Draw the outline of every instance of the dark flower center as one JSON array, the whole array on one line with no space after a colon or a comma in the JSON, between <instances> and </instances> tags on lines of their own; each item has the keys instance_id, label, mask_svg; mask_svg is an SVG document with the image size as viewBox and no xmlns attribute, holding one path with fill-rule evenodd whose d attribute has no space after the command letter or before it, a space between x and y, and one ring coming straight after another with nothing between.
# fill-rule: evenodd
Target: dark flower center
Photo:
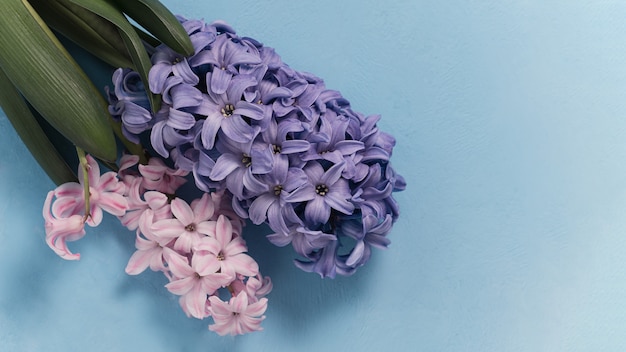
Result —
<instances>
[{"instance_id":1,"label":"dark flower center","mask_svg":"<svg viewBox=\"0 0 626 352\"><path fill-rule=\"evenodd\" d=\"M232 104L226 104L221 110L221 112L224 117L228 117L232 116L235 109L234 105Z\"/></svg>"},{"instance_id":2,"label":"dark flower center","mask_svg":"<svg viewBox=\"0 0 626 352\"><path fill-rule=\"evenodd\" d=\"M272 145L272 150L274 154L280 154L281 152L281 147L278 145L274 145L276 144Z\"/></svg>"},{"instance_id":3,"label":"dark flower center","mask_svg":"<svg viewBox=\"0 0 626 352\"><path fill-rule=\"evenodd\" d=\"M185 230L189 232L195 232L196 230L196 224L192 223L185 226Z\"/></svg>"},{"instance_id":4,"label":"dark flower center","mask_svg":"<svg viewBox=\"0 0 626 352\"><path fill-rule=\"evenodd\" d=\"M246 167L250 167L251 165L251 157L248 155L244 153L242 156L242 164L246 166Z\"/></svg>"},{"instance_id":5,"label":"dark flower center","mask_svg":"<svg viewBox=\"0 0 626 352\"><path fill-rule=\"evenodd\" d=\"M216 257L218 261L221 261L225 260L225 256L223 252L221 250Z\"/></svg>"},{"instance_id":6,"label":"dark flower center","mask_svg":"<svg viewBox=\"0 0 626 352\"><path fill-rule=\"evenodd\" d=\"M274 187L274 193L277 197L278 196L280 195L282 190L283 190L283 186L282 185L278 185Z\"/></svg>"},{"instance_id":7,"label":"dark flower center","mask_svg":"<svg viewBox=\"0 0 626 352\"><path fill-rule=\"evenodd\" d=\"M317 185L315 191L316 193L322 196L324 196L329 192L329 188L324 184L319 184L321 185Z\"/></svg>"}]
</instances>

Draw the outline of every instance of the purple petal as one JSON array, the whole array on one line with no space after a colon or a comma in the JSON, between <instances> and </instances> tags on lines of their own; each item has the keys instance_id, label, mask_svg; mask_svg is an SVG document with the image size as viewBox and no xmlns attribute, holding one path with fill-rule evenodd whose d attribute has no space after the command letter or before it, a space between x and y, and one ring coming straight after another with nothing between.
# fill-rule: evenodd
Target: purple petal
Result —
<instances>
[{"instance_id":1,"label":"purple petal","mask_svg":"<svg viewBox=\"0 0 626 352\"><path fill-rule=\"evenodd\" d=\"M166 121L160 121L155 124L152 129L150 134L151 144L155 151L160 155L166 158L169 156L169 152L166 147L164 143L163 136L163 129L165 126Z\"/></svg>"},{"instance_id":2,"label":"purple petal","mask_svg":"<svg viewBox=\"0 0 626 352\"><path fill-rule=\"evenodd\" d=\"M234 115L224 119L221 125L221 128L225 135L235 142L240 143L246 143L251 141L254 137L255 129L251 126L246 123L239 115Z\"/></svg>"},{"instance_id":3,"label":"purple petal","mask_svg":"<svg viewBox=\"0 0 626 352\"><path fill-rule=\"evenodd\" d=\"M226 92L229 85L231 81L233 75L228 70L215 68L211 75L210 84L210 88L214 93L218 94L222 94Z\"/></svg>"},{"instance_id":4,"label":"purple petal","mask_svg":"<svg viewBox=\"0 0 626 352\"><path fill-rule=\"evenodd\" d=\"M179 109L187 107L195 107L201 105L203 98L202 93L198 89L191 85L187 84L180 84L169 90L171 97L172 101L172 105L175 109Z\"/></svg>"},{"instance_id":5,"label":"purple petal","mask_svg":"<svg viewBox=\"0 0 626 352\"><path fill-rule=\"evenodd\" d=\"M281 147L281 154L288 154L299 153L307 151L310 147L310 143L308 141L304 140L299 140L295 139L293 140L287 140L282 142Z\"/></svg>"},{"instance_id":6,"label":"purple petal","mask_svg":"<svg viewBox=\"0 0 626 352\"><path fill-rule=\"evenodd\" d=\"M365 148L363 143L359 141L349 140L343 140L338 142L337 142L334 147L335 150L340 152L343 155L349 155L354 153Z\"/></svg>"},{"instance_id":7,"label":"purple petal","mask_svg":"<svg viewBox=\"0 0 626 352\"><path fill-rule=\"evenodd\" d=\"M320 179L320 182L329 186L335 184L339 179L340 178L345 165L345 163L339 163L341 164L336 164L329 168Z\"/></svg>"},{"instance_id":8,"label":"purple petal","mask_svg":"<svg viewBox=\"0 0 626 352\"><path fill-rule=\"evenodd\" d=\"M183 79L183 82L189 84L193 86L197 85L199 82L199 78L192 70L188 63L187 58L183 58L181 62L175 64L172 68L172 72Z\"/></svg>"},{"instance_id":9,"label":"purple petal","mask_svg":"<svg viewBox=\"0 0 626 352\"><path fill-rule=\"evenodd\" d=\"M330 206L324 201L324 197L316 196L315 198L307 203L305 210L305 218L310 222L316 224L322 223L326 223L330 216Z\"/></svg>"},{"instance_id":10,"label":"purple petal","mask_svg":"<svg viewBox=\"0 0 626 352\"><path fill-rule=\"evenodd\" d=\"M153 65L149 72L149 87L151 91L156 94L161 94L164 88L166 79L172 71L172 67L170 63L157 63Z\"/></svg>"},{"instance_id":11,"label":"purple petal","mask_svg":"<svg viewBox=\"0 0 626 352\"><path fill-rule=\"evenodd\" d=\"M205 120L202 127L201 133L201 137L202 143L204 148L209 150L214 147L217 133L221 126L223 119L222 115L218 112L208 115Z\"/></svg>"},{"instance_id":12,"label":"purple petal","mask_svg":"<svg viewBox=\"0 0 626 352\"><path fill-rule=\"evenodd\" d=\"M193 115L189 113L174 109L175 108L170 108L170 112L166 124L171 127L180 130L188 130L192 128L195 123L195 119Z\"/></svg>"},{"instance_id":13,"label":"purple petal","mask_svg":"<svg viewBox=\"0 0 626 352\"><path fill-rule=\"evenodd\" d=\"M220 181L224 179L236 169L243 165L241 163L241 158L230 153L226 153L219 156L209 176L212 179L216 181Z\"/></svg>"},{"instance_id":14,"label":"purple petal","mask_svg":"<svg viewBox=\"0 0 626 352\"><path fill-rule=\"evenodd\" d=\"M263 194L258 197L254 200L250 206L249 211L249 217L252 222L257 225L262 223L266 220L267 216L268 208L277 201L277 197L271 194Z\"/></svg>"},{"instance_id":15,"label":"purple petal","mask_svg":"<svg viewBox=\"0 0 626 352\"><path fill-rule=\"evenodd\" d=\"M240 101L235 104L235 109L233 113L239 115L244 116L257 121L263 119L264 115L264 111L262 107L258 104L256 104L244 101Z\"/></svg>"}]
</instances>

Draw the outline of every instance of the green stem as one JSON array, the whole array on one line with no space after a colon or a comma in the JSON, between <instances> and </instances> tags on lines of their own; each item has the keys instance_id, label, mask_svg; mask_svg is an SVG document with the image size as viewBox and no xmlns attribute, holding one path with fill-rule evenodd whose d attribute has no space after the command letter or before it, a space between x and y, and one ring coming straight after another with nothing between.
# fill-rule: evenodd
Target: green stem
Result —
<instances>
[{"instance_id":1,"label":"green stem","mask_svg":"<svg viewBox=\"0 0 626 352\"><path fill-rule=\"evenodd\" d=\"M83 173L83 185L85 205L85 214L82 222L86 222L89 217L91 216L90 211L90 192L89 177L88 173L89 167L85 152L80 148L76 146L76 149L80 165L82 169Z\"/></svg>"}]
</instances>

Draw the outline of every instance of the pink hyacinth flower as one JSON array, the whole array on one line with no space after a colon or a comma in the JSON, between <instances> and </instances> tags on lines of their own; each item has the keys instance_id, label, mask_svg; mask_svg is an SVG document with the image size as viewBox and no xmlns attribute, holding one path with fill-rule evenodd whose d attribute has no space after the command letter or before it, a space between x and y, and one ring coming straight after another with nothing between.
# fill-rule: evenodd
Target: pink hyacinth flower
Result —
<instances>
[{"instance_id":1,"label":"pink hyacinth flower","mask_svg":"<svg viewBox=\"0 0 626 352\"><path fill-rule=\"evenodd\" d=\"M138 167L140 172L143 177L143 188L150 190L154 190L168 194L174 194L177 189L186 182L184 176L188 175L188 171L177 169L168 168L160 158L150 158L148 165L139 165Z\"/></svg>"},{"instance_id":2,"label":"pink hyacinth flower","mask_svg":"<svg viewBox=\"0 0 626 352\"><path fill-rule=\"evenodd\" d=\"M169 248L164 248L164 256L170 270L174 274L174 279L164 286L172 293L183 296L181 300L183 310L189 315L201 319L207 317L208 313L206 309L207 299L207 295L212 295L219 288L228 285L230 281L230 277L225 274L217 272L218 266L207 260L205 256L193 254L190 266L187 258L177 253Z\"/></svg>"},{"instance_id":3,"label":"pink hyacinth flower","mask_svg":"<svg viewBox=\"0 0 626 352\"><path fill-rule=\"evenodd\" d=\"M249 255L245 254L247 248L242 237L237 237L233 238L233 229L230 220L223 215L220 215L215 226L215 237L209 236L201 239L194 248L195 253L203 253L207 255L210 261L219 267L221 272L229 275L234 280L238 274L246 276L257 276L259 269L258 264Z\"/></svg>"},{"instance_id":4,"label":"pink hyacinth flower","mask_svg":"<svg viewBox=\"0 0 626 352\"><path fill-rule=\"evenodd\" d=\"M154 235L150 229L155 215L153 209L148 209L143 212L139 222L139 229L136 235L135 246L137 250L132 255L125 269L126 273L130 275L137 275L149 268L154 271L162 271L167 274L167 270L163 254L164 248L170 240L163 240Z\"/></svg>"},{"instance_id":5,"label":"pink hyacinth flower","mask_svg":"<svg viewBox=\"0 0 626 352\"><path fill-rule=\"evenodd\" d=\"M87 155L88 167L89 194L90 208L90 218L86 222L91 226L96 226L101 222L103 215L102 210L116 216L123 216L129 206L127 200L123 195L125 191L125 187L124 183L119 181L115 172L110 172L100 175L100 169L98 163L89 155ZM83 176L82 168L79 168L79 181L82 182Z\"/></svg>"},{"instance_id":6,"label":"pink hyacinth flower","mask_svg":"<svg viewBox=\"0 0 626 352\"><path fill-rule=\"evenodd\" d=\"M80 259L80 254L70 252L67 246L67 241L74 241L82 238L85 234L83 216L77 214L66 217L60 217L55 212L53 208L51 212L52 201L55 191L50 191L47 195L45 202L44 201L43 215L45 222L46 242L53 251L62 258L68 260L76 260Z\"/></svg>"},{"instance_id":7,"label":"pink hyacinth flower","mask_svg":"<svg viewBox=\"0 0 626 352\"><path fill-rule=\"evenodd\" d=\"M209 326L209 330L213 331L222 336L229 334L232 335L239 335L255 331L262 331L261 322L266 318L263 314L267 308L267 298L263 298L249 305L248 296L243 290L237 296L233 297L227 302L223 302L219 297L215 296L209 297L211 314L215 323Z\"/></svg>"},{"instance_id":8,"label":"pink hyacinth flower","mask_svg":"<svg viewBox=\"0 0 626 352\"><path fill-rule=\"evenodd\" d=\"M172 214L175 218L156 221L152 226L152 231L159 237L163 238L176 239L174 246L174 250L184 253L189 253L194 244L206 235L213 235L215 226L214 222L209 220L213 215L214 205L210 196L205 193L199 201L195 202L190 206L183 200L179 198L173 199L170 205Z\"/></svg>"},{"instance_id":9,"label":"pink hyacinth flower","mask_svg":"<svg viewBox=\"0 0 626 352\"><path fill-rule=\"evenodd\" d=\"M117 179L117 174L114 172L110 172L100 175L100 169L98 163L90 155L86 155L88 167L89 197L90 209L86 223L93 227L99 225L103 217L103 210L117 216L123 216L128 207L128 201L123 195L125 191L125 185ZM79 183L71 182L60 185L55 191L55 195L57 198L53 207L64 215L71 214L77 214L82 211L84 215L84 204L83 168L79 166L78 173Z\"/></svg>"}]
</instances>

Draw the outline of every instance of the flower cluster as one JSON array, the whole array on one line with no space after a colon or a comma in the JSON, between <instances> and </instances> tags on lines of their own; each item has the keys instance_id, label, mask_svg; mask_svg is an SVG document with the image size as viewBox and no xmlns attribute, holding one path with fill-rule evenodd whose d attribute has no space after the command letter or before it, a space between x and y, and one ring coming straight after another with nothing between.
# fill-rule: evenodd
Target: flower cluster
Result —
<instances>
[{"instance_id":1,"label":"flower cluster","mask_svg":"<svg viewBox=\"0 0 626 352\"><path fill-rule=\"evenodd\" d=\"M201 319L211 316L215 322L209 328L221 335L238 334L261 330L260 324L267 306L267 294L271 291L272 285L270 280L261 276L258 265L247 253L247 247L240 233L245 223L232 211L230 197L223 192L205 193L190 204L179 198L172 198L177 189L184 183L187 172L168 168L160 158L151 158L148 164L135 167L140 158L126 155L121 159L119 172L107 172L101 175L98 163L87 154L84 167L79 168L80 183L65 183L49 193L44 204L44 213L47 243L57 254L66 259L79 259L79 255L71 253L67 247L67 241L77 240L85 235L84 225L97 226L102 220L103 210L118 217L122 224L136 233L136 251L131 257L126 268L127 274L136 275L147 269L163 272L170 281L165 287L172 293L180 296L180 304L186 315ZM219 296L226 291L233 297L225 302Z\"/></svg>"},{"instance_id":2,"label":"flower cluster","mask_svg":"<svg viewBox=\"0 0 626 352\"><path fill-rule=\"evenodd\" d=\"M137 73L128 69L118 69L113 76L115 88L110 95L110 113L122 122L124 135L131 140L138 141L148 135L154 152L171 160L176 169L192 173L197 187L204 192L227 190L232 196L232 208L240 218L249 218L253 224L267 223L275 233L267 237L277 246L290 245L303 258L296 260L296 265L306 271L319 273L322 277L333 277L337 274L349 275L369 260L372 247L385 248L390 244L387 235L399 214L398 206L391 193L405 189L404 179L391 168L390 159L396 139L376 127L380 116L366 116L352 109L349 102L339 92L327 89L320 78L291 68L270 48L251 38L239 37L231 27L221 22L207 23L179 18L194 45L195 53L188 57L182 57L164 44L154 49L148 90L163 97L158 112L151 112L146 93ZM207 246L196 237L182 239L175 249L194 249L205 251Z\"/></svg>"}]
</instances>

